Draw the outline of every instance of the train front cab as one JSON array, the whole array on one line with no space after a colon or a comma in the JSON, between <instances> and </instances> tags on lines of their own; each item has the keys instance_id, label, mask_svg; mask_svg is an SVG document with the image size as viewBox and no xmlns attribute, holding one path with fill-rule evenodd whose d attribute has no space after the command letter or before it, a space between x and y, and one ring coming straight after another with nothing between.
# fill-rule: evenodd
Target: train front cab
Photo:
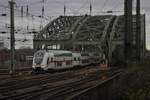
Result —
<instances>
[{"instance_id":1,"label":"train front cab","mask_svg":"<svg viewBox=\"0 0 150 100\"><path fill-rule=\"evenodd\" d=\"M45 59L49 57L48 56L45 50L40 50L36 52L33 57L33 63L32 68L34 72L40 72L46 70L46 68L47 68Z\"/></svg>"}]
</instances>

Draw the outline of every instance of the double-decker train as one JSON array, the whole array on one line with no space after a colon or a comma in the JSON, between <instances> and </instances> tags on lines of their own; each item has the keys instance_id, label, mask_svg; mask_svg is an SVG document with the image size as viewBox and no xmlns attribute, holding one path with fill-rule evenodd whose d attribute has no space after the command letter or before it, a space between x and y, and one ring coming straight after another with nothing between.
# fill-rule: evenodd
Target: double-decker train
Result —
<instances>
[{"instance_id":1,"label":"double-decker train","mask_svg":"<svg viewBox=\"0 0 150 100\"><path fill-rule=\"evenodd\" d=\"M33 71L45 71L53 69L54 70L58 70L72 68L78 66L86 66L92 64L99 64L101 62L102 58L103 55L100 53L93 53L79 52L75 52L63 50L40 50L36 52L35 51L33 58L33 66L32 64Z\"/></svg>"}]
</instances>

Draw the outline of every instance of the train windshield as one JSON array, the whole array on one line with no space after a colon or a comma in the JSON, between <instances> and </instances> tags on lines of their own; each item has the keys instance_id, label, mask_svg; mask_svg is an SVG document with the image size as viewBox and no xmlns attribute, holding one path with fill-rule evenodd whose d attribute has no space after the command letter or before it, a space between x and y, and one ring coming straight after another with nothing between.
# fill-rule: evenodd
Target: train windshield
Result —
<instances>
[{"instance_id":1,"label":"train windshield","mask_svg":"<svg viewBox=\"0 0 150 100\"><path fill-rule=\"evenodd\" d=\"M41 64L44 56L45 52L41 51L39 51L35 53L34 58L34 62L37 64Z\"/></svg>"}]
</instances>

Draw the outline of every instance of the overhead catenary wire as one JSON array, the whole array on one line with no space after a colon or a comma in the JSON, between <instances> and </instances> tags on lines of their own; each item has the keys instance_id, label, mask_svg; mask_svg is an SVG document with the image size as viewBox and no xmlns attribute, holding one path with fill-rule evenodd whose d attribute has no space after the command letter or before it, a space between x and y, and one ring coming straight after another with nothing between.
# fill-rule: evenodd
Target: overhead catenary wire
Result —
<instances>
[{"instance_id":1,"label":"overhead catenary wire","mask_svg":"<svg viewBox=\"0 0 150 100\"><path fill-rule=\"evenodd\" d=\"M122 1L119 2L119 1L115 3L114 5L111 9L114 11L116 11L116 9L120 6L124 7L124 2L120 2Z\"/></svg>"},{"instance_id":2,"label":"overhead catenary wire","mask_svg":"<svg viewBox=\"0 0 150 100\"><path fill-rule=\"evenodd\" d=\"M109 2L109 0L105 0L103 3L103 4L100 11L95 12L96 14L103 13L103 14L106 13L104 14L113 13L120 13L125 11L118 9L120 10L116 10L116 9L118 6L118 5L122 4L122 2L117 3L119 2L117 2L113 7L106 10L105 9L107 5ZM123 4L124 4L125 3L123 3ZM109 9L110 9L110 10L109 11Z\"/></svg>"},{"instance_id":3,"label":"overhead catenary wire","mask_svg":"<svg viewBox=\"0 0 150 100\"><path fill-rule=\"evenodd\" d=\"M17 6L13 9L17 12L21 12L21 9L19 8L23 7L27 7L27 5L25 6ZM32 14L28 12L28 16L32 17L33 16L37 18L41 18L39 16ZM10 10L9 7L10 6L2 5L0 3L0 7L5 8L8 10ZM44 17L41 19L49 21L49 19L45 17ZM27 15L27 11L22 11L24 12L22 13ZM29 9L29 4L28 6L28 11Z\"/></svg>"},{"instance_id":4,"label":"overhead catenary wire","mask_svg":"<svg viewBox=\"0 0 150 100\"><path fill-rule=\"evenodd\" d=\"M44 5L45 1L46 0L42 0L41 5L42 5L41 12L41 17L43 18L44 17L45 7ZM43 27L43 20L41 18L40 27L40 31Z\"/></svg>"},{"instance_id":5,"label":"overhead catenary wire","mask_svg":"<svg viewBox=\"0 0 150 100\"><path fill-rule=\"evenodd\" d=\"M44 1L42 0L38 0L40 1L35 1L31 3L28 3L28 6L33 6L34 4L34 6L42 3ZM22 5L20 6L16 5L19 7L24 6L22 7L26 7L26 5ZM20 0L15 0L16 2ZM46 2L48 0L43 0ZM28 0L27 2L29 2Z\"/></svg>"},{"instance_id":6,"label":"overhead catenary wire","mask_svg":"<svg viewBox=\"0 0 150 100\"><path fill-rule=\"evenodd\" d=\"M7 31L7 33L9 33L9 28L8 27L10 27L10 25L8 24L8 22L6 22L2 24L8 24L7 27L4 28L7 29L6 31ZM24 10L23 10L23 6L21 7L21 16L23 20L23 15L24 13L23 12ZM6 7L6 6L2 6L2 8L5 8L6 9L8 8L8 10L10 10L9 7ZM27 26L27 31L29 26ZM20 24L18 28L20 29L19 27L20 27ZM17 28L15 33L17 32ZM21 29L22 29L22 26L21 26ZM15 17L17 17L16 15ZM21 24L21 25L23 25L23 24ZM16 10L16 9L15 9ZM28 12L28 11L27 11ZM28 15L28 14L27 14ZM6 18L6 17L5 17ZM18 19L18 18L17 18ZM23 22L22 23L23 23ZM16 25L15 26L16 26ZM8 28L8 29L7 28ZM24 34L25 35L25 34ZM8 37L8 36L7 36Z\"/></svg>"},{"instance_id":7,"label":"overhead catenary wire","mask_svg":"<svg viewBox=\"0 0 150 100\"><path fill-rule=\"evenodd\" d=\"M75 15L79 14L82 9L86 8L87 10L89 3L89 2L90 1L86 0L86 2L85 2L77 9L71 9L73 8L68 6L66 7L70 12L71 10L71 14L72 12L74 16Z\"/></svg>"},{"instance_id":8,"label":"overhead catenary wire","mask_svg":"<svg viewBox=\"0 0 150 100\"><path fill-rule=\"evenodd\" d=\"M110 0L105 0L103 6L101 7L101 11L103 11L105 7L109 1Z\"/></svg>"}]
</instances>

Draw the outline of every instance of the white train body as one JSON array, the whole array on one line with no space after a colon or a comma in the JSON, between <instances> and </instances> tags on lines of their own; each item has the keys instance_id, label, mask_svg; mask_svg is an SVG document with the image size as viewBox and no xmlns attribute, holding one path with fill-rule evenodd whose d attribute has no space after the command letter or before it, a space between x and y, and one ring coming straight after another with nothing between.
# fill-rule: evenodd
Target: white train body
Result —
<instances>
[{"instance_id":1,"label":"white train body","mask_svg":"<svg viewBox=\"0 0 150 100\"><path fill-rule=\"evenodd\" d=\"M79 53L72 53L73 61L72 63L74 67L77 66L81 65L81 54Z\"/></svg>"},{"instance_id":2,"label":"white train body","mask_svg":"<svg viewBox=\"0 0 150 100\"><path fill-rule=\"evenodd\" d=\"M90 58L91 64L96 64L100 63L102 59L102 55L99 53L90 53ZM101 59L100 60L100 58L101 58Z\"/></svg>"},{"instance_id":3,"label":"white train body","mask_svg":"<svg viewBox=\"0 0 150 100\"><path fill-rule=\"evenodd\" d=\"M79 66L86 66L92 63L90 61L90 57L89 53L81 53L81 65Z\"/></svg>"},{"instance_id":4,"label":"white train body","mask_svg":"<svg viewBox=\"0 0 150 100\"><path fill-rule=\"evenodd\" d=\"M101 59L101 57L100 56L96 56L95 54L95 57L93 53L92 56L90 52L90 54L88 53L75 53L70 51L58 50L41 50L37 51L34 55L33 60L33 67L32 65L33 70L46 70L44 71L51 69L57 70L71 68L77 66L86 66L90 64L96 64L100 63Z\"/></svg>"}]
</instances>

